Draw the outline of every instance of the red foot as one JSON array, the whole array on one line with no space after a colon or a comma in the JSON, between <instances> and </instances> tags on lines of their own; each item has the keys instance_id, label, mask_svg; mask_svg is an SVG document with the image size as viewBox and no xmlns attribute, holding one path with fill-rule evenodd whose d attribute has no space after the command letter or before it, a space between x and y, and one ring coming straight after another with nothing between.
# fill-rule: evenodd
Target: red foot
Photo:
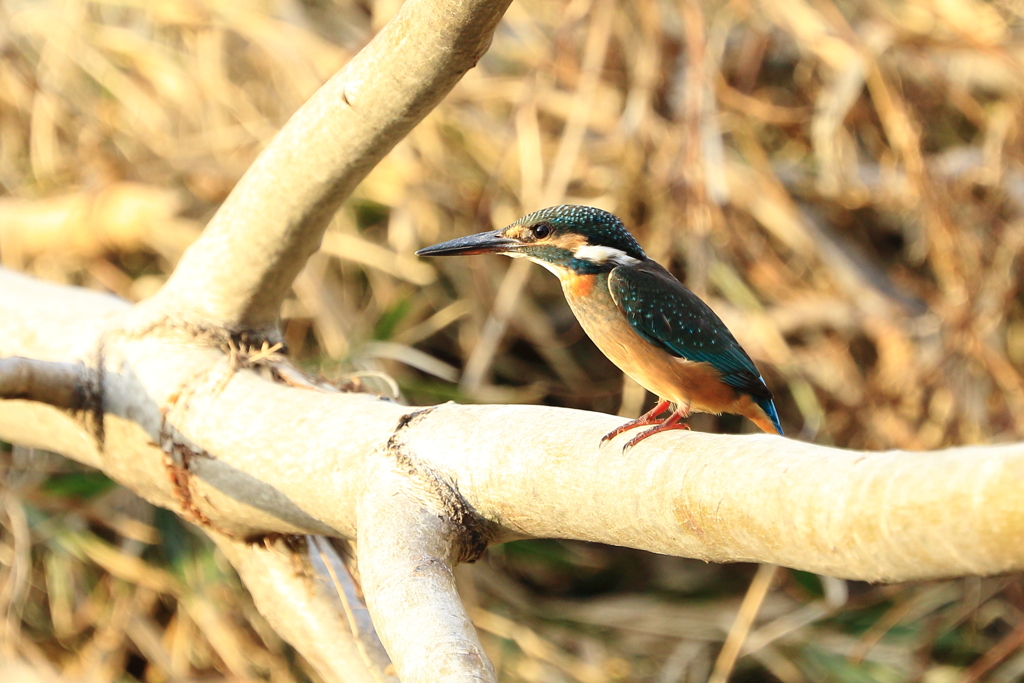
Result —
<instances>
[{"instance_id":1,"label":"red foot","mask_svg":"<svg viewBox=\"0 0 1024 683\"><path fill-rule=\"evenodd\" d=\"M651 410L636 419L624 424L605 435L602 439L602 443L611 439L628 430L641 426L655 424L659 424L658 417L668 409L670 402L665 400L659 400L656 406Z\"/></svg>"},{"instance_id":2,"label":"red foot","mask_svg":"<svg viewBox=\"0 0 1024 683\"><path fill-rule=\"evenodd\" d=\"M666 400L659 400L658 404L650 411L636 419L620 426L602 438L602 443L630 429L641 426L654 424L655 426L640 433L625 444L622 451L626 451L641 441L659 432L680 429L689 430L689 425L678 421L689 416L690 412L689 405L681 406L663 421L656 419L669 408L670 402Z\"/></svg>"},{"instance_id":3,"label":"red foot","mask_svg":"<svg viewBox=\"0 0 1024 683\"><path fill-rule=\"evenodd\" d=\"M677 410L662 422L656 426L642 432L626 443L623 447L623 452L627 451L641 441L657 433L676 429L689 430L689 426L685 423L678 422L683 418L688 416L689 412L684 412Z\"/></svg>"}]
</instances>

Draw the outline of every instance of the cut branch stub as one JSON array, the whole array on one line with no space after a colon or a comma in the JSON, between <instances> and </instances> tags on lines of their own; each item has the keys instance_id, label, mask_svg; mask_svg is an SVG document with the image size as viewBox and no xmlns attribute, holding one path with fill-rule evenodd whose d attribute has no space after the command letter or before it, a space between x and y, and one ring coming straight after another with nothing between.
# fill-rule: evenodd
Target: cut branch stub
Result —
<instances>
[{"instance_id":1,"label":"cut branch stub","mask_svg":"<svg viewBox=\"0 0 1024 683\"><path fill-rule=\"evenodd\" d=\"M0 358L0 399L22 399L40 402L63 410L78 411L88 409L94 400L96 382L93 377L94 373L90 372L82 362L72 363L53 362L20 357Z\"/></svg>"}]
</instances>

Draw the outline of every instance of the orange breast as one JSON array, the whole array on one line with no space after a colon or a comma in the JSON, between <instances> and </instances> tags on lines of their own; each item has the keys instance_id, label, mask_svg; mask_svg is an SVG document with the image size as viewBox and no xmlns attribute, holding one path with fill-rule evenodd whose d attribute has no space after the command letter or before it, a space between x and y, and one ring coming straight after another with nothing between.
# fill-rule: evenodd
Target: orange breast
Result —
<instances>
[{"instance_id":1,"label":"orange breast","mask_svg":"<svg viewBox=\"0 0 1024 683\"><path fill-rule=\"evenodd\" d=\"M719 372L709 364L689 361L674 356L645 340L636 333L616 305L606 287L595 286L597 276L572 276L562 278L563 290L572 310L584 329L602 352L629 376L653 393L681 405L689 404L694 411L715 413L734 412L739 397L734 389L721 381Z\"/></svg>"},{"instance_id":2,"label":"orange breast","mask_svg":"<svg viewBox=\"0 0 1024 683\"><path fill-rule=\"evenodd\" d=\"M597 275L579 275L571 272L562 279L563 288L567 296L576 299L587 297L590 295L595 283Z\"/></svg>"}]
</instances>

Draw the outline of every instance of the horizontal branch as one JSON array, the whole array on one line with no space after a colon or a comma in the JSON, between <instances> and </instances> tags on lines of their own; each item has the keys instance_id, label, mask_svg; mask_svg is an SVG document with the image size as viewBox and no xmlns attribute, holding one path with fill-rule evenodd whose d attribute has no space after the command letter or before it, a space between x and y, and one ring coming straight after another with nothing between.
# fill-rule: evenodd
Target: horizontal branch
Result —
<instances>
[{"instance_id":1,"label":"horizontal branch","mask_svg":"<svg viewBox=\"0 0 1024 683\"><path fill-rule=\"evenodd\" d=\"M1024 529L1024 445L976 446L928 453L844 451L766 435L742 436L681 433L660 434L623 455L620 440L601 446L600 437L623 420L614 416L538 406L439 406L408 417L411 409L367 395L330 393L276 383L251 370L234 371L223 353L165 334L134 339L111 336L104 348L105 439L102 449L91 445L87 425L53 420L48 407L22 401L0 401L0 439L47 447L94 465L151 500L240 537L277 532L356 536L356 505L367 484L366 459L390 443L417 455L417 466L456 491L466 506L488 524L487 542L526 536L576 538L719 562L756 560L845 578L893 581L1024 570L1024 549L1018 541ZM19 310L46 310L51 302L73 294L84 304L88 294L36 283L34 306L25 304L0 270L0 289L10 293L0 301L0 337L14 354L54 358L62 342L30 334L32 318L13 319ZM166 475L170 458L185 476L176 481ZM103 315L106 298L96 295L97 315ZM82 346L63 337L68 352Z\"/></svg>"},{"instance_id":2,"label":"horizontal branch","mask_svg":"<svg viewBox=\"0 0 1024 683\"><path fill-rule=\"evenodd\" d=\"M717 562L749 561L776 564L843 578L895 581L969 574L988 574L1024 568L1024 551L1011 540L1024 531L1024 497L1019 494L1024 478L1024 445L958 448L928 453L891 452L867 453L828 448L767 435L731 436L694 432L659 435L656 442L623 454L620 439L601 447L600 436L621 421L598 414L528 406L444 406L404 430L404 442L429 462L457 478L459 490L479 514L508 531L534 537L576 538Z\"/></svg>"}]
</instances>

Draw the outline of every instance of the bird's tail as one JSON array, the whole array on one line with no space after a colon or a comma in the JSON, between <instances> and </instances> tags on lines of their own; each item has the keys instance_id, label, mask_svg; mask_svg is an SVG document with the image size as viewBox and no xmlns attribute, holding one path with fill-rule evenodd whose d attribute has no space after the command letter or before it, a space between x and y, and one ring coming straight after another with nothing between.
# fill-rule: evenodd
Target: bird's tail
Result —
<instances>
[{"instance_id":1,"label":"bird's tail","mask_svg":"<svg viewBox=\"0 0 1024 683\"><path fill-rule=\"evenodd\" d=\"M772 399L764 398L754 397L752 398L764 413L767 419L752 419L763 431L768 432L774 431L783 436L784 432L780 422L778 414Z\"/></svg>"}]
</instances>

